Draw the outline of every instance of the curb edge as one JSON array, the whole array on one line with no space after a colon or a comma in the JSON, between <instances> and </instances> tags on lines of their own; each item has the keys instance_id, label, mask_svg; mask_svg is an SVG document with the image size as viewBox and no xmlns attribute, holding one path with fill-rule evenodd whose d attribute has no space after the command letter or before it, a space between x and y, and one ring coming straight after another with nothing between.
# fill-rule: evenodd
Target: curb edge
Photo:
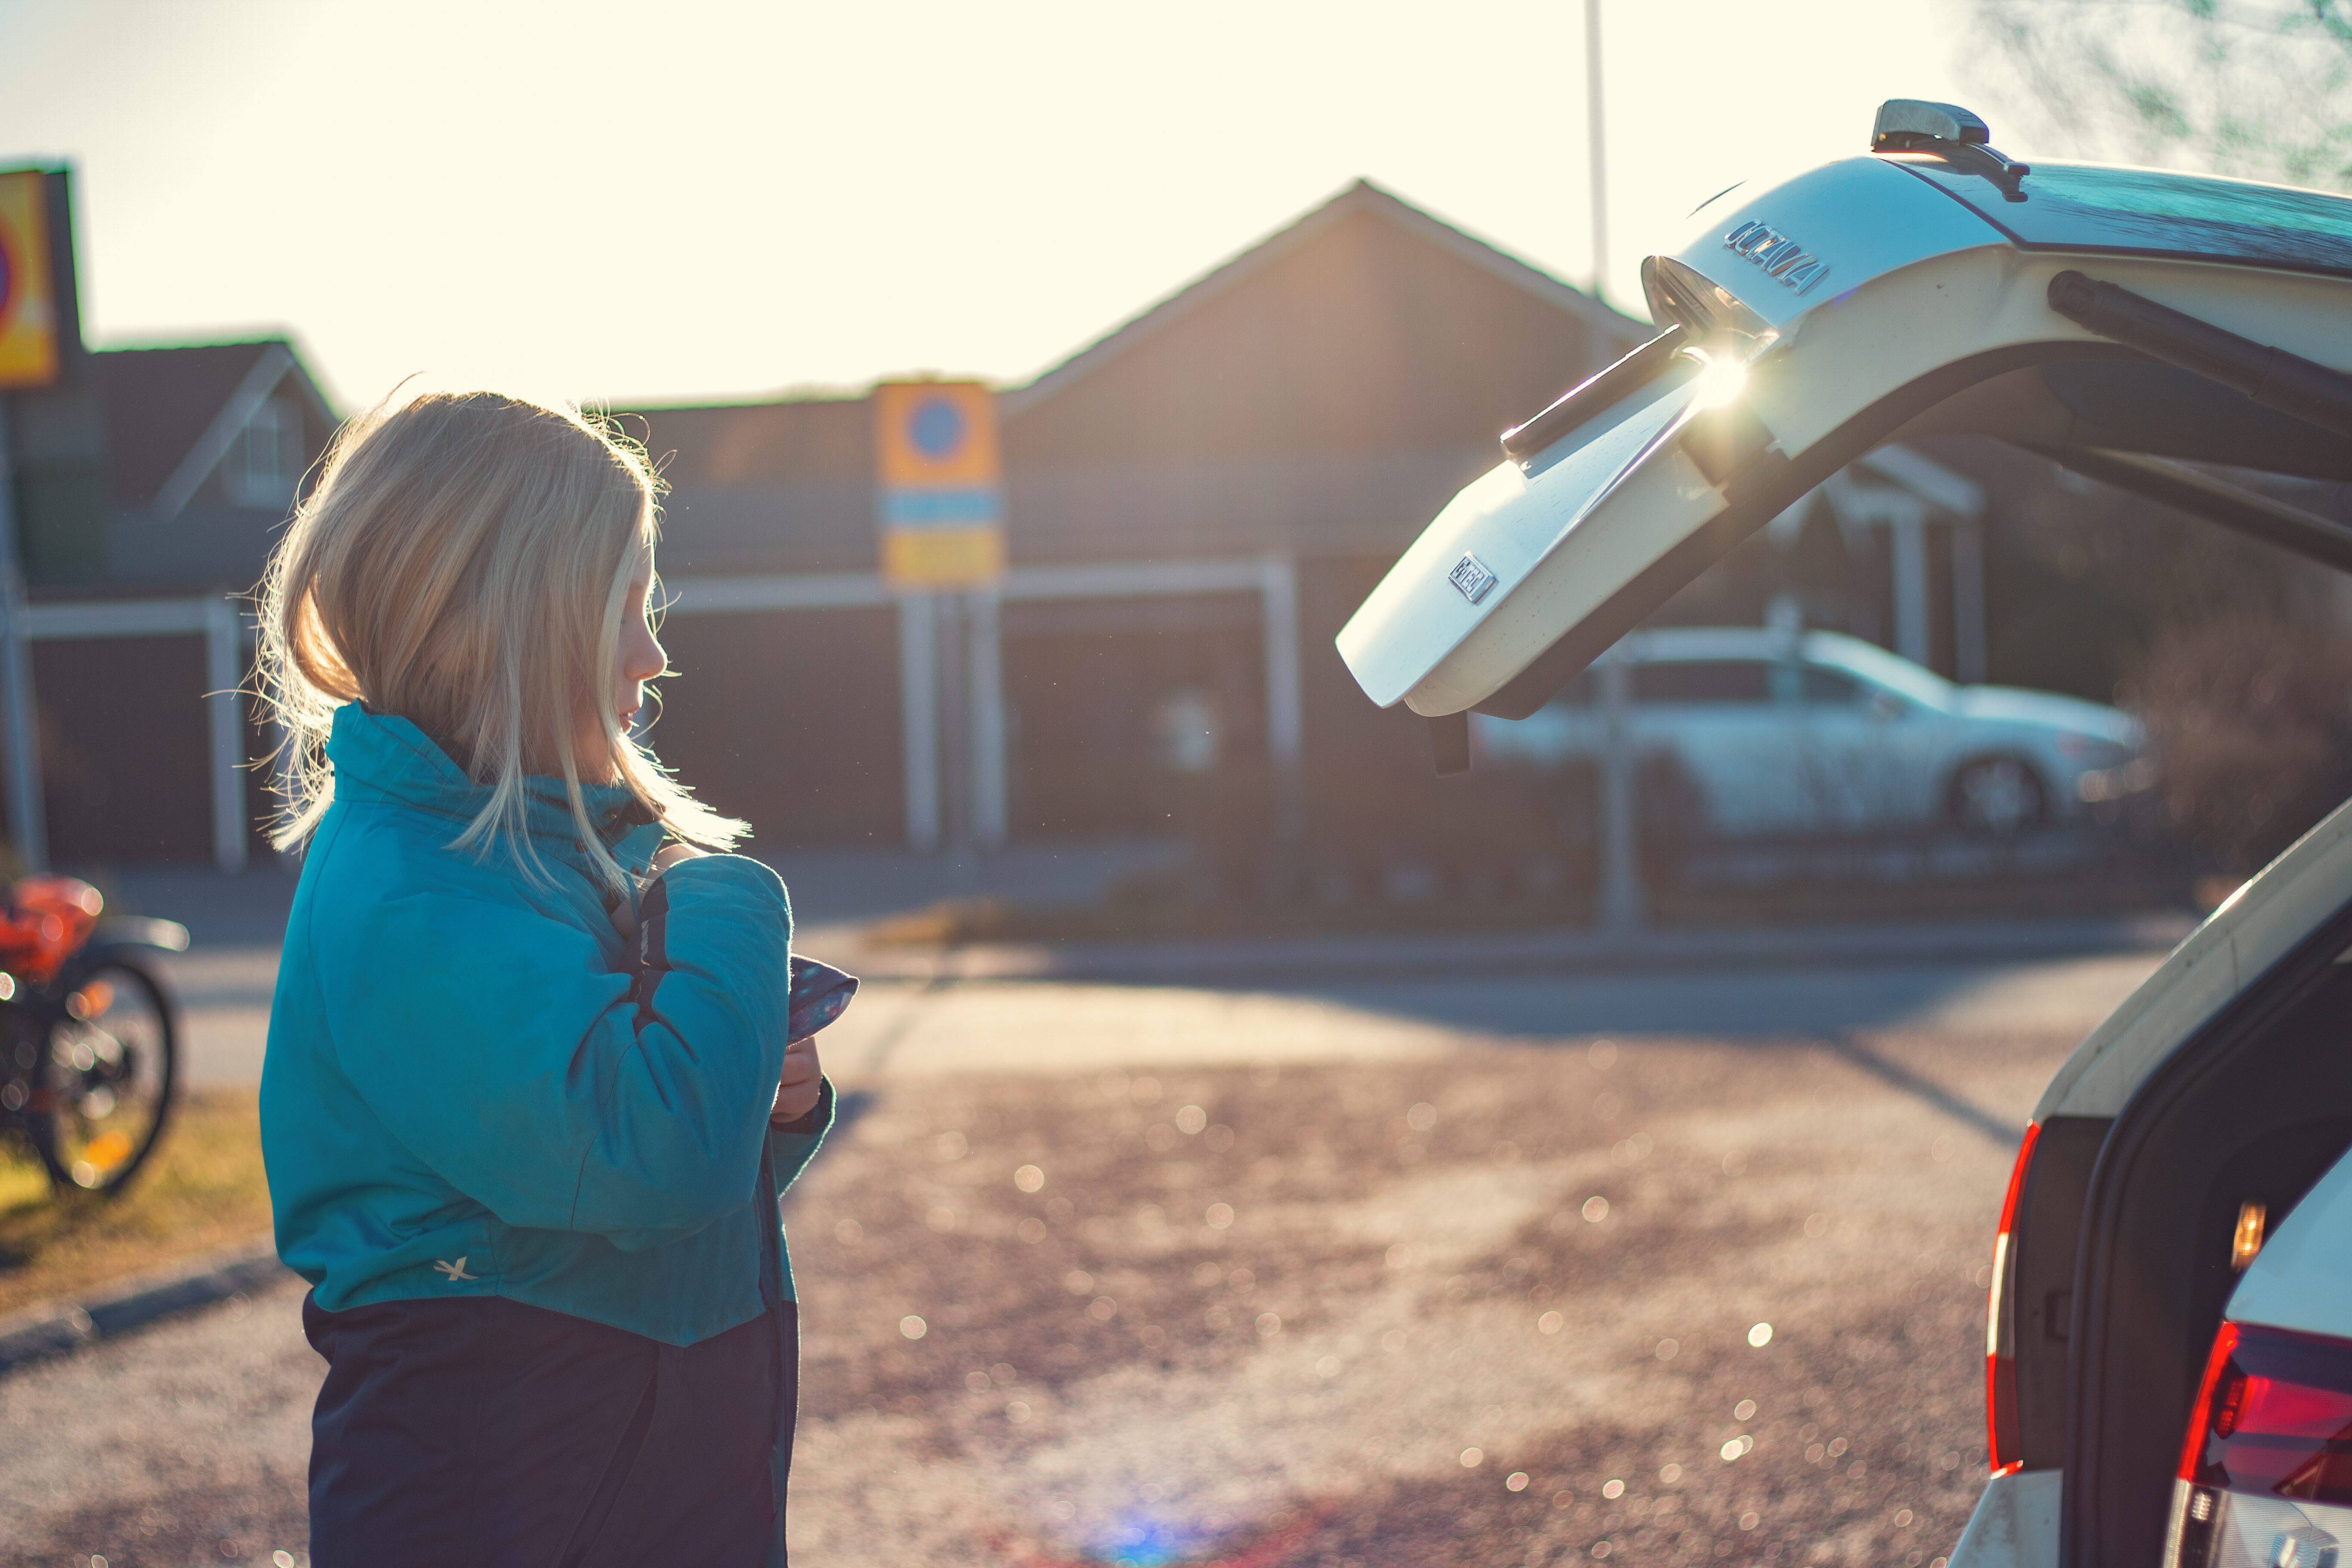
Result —
<instances>
[{"instance_id":1,"label":"curb edge","mask_svg":"<svg viewBox=\"0 0 2352 1568\"><path fill-rule=\"evenodd\" d=\"M221 1252L145 1277L81 1300L31 1308L0 1320L0 1374L103 1341L124 1335L163 1319L217 1302L290 1276L278 1258L271 1238L266 1235Z\"/></svg>"}]
</instances>

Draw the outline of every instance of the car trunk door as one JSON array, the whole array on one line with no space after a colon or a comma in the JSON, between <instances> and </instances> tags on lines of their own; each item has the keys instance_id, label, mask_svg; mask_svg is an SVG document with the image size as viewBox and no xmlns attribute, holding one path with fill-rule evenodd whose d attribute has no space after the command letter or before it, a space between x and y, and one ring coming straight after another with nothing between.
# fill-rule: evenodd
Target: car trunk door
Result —
<instances>
[{"instance_id":1,"label":"car trunk door","mask_svg":"<svg viewBox=\"0 0 2352 1568\"><path fill-rule=\"evenodd\" d=\"M2026 247L1895 160L1873 157L1834 163L1750 197L1738 189L1700 208L1689 243L1644 264L1644 282L1662 335L1504 437L1504 461L1459 494L1406 551L1338 636L1338 651L1374 701L1450 721L1466 710L1521 719L1738 543L1855 458L1895 437L1979 429L2089 463L2074 450L2083 422L2050 385L2011 384L2065 365L2151 369L2143 356L2053 306L2053 283L2091 267L2097 279L2226 333L2250 330L2336 363L2347 355L2344 283L2333 278L2184 262L2156 254L2085 256ZM2240 500L2190 505L2239 528L2340 563L2352 558L2336 526ZM2103 468L2178 497L2196 486L2102 458ZM2127 449L2162 458L2183 446L2168 426L2128 437Z\"/></svg>"}]
</instances>

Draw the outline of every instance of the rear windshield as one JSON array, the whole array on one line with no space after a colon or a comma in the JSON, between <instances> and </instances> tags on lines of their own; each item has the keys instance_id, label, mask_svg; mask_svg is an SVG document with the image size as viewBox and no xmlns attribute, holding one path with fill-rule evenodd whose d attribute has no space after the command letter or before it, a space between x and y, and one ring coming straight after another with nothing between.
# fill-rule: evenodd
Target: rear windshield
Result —
<instances>
[{"instance_id":1,"label":"rear windshield","mask_svg":"<svg viewBox=\"0 0 2352 1568\"><path fill-rule=\"evenodd\" d=\"M1948 708L1952 703L1952 684L1922 667L1879 647L1851 637L1824 636L1815 642L1811 656L1821 662L1850 670L1863 679L1930 707Z\"/></svg>"},{"instance_id":2,"label":"rear windshield","mask_svg":"<svg viewBox=\"0 0 2352 1568\"><path fill-rule=\"evenodd\" d=\"M2011 203L1992 183L1934 160L1902 158L1901 165L1954 196L2022 247L2191 258L2352 276L2352 198L2284 186L2145 170L2038 162L2017 186L2024 200Z\"/></svg>"}]
</instances>

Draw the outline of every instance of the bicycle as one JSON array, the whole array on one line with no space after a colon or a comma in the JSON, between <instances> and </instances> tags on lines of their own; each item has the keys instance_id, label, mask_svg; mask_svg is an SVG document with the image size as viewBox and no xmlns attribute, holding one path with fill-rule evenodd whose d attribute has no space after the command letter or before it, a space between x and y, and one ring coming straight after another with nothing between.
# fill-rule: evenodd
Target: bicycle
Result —
<instances>
[{"instance_id":1,"label":"bicycle","mask_svg":"<svg viewBox=\"0 0 2352 1568\"><path fill-rule=\"evenodd\" d=\"M103 900L97 889L74 879L44 876L16 881L0 903L0 1127L30 1143L56 1190L119 1194L148 1161L169 1121L179 1093L180 1017L172 989L148 952L185 951L188 933L174 921L102 917Z\"/></svg>"}]
</instances>

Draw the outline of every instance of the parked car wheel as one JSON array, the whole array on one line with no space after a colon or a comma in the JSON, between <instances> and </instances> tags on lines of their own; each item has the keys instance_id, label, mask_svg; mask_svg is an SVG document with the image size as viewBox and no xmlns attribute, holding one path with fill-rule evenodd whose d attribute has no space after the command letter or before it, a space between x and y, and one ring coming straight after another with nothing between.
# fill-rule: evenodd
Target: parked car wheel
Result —
<instances>
[{"instance_id":1,"label":"parked car wheel","mask_svg":"<svg viewBox=\"0 0 2352 1568\"><path fill-rule=\"evenodd\" d=\"M2036 770L2028 763L2012 755L1975 759L1956 771L1948 793L1948 809L1953 823L1966 832L1994 837L2008 837L2040 825L2048 816L2048 795Z\"/></svg>"}]
</instances>

